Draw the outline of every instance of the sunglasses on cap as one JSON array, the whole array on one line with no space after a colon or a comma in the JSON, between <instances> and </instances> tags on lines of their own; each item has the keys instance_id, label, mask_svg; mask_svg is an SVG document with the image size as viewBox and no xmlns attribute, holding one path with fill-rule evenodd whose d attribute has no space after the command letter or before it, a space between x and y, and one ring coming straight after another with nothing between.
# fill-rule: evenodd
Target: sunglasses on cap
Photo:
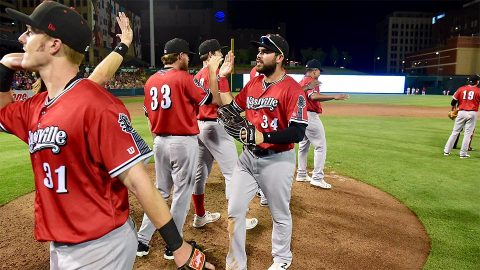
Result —
<instances>
[{"instance_id":1,"label":"sunglasses on cap","mask_svg":"<svg viewBox=\"0 0 480 270\"><path fill-rule=\"evenodd\" d=\"M274 47L282 54L280 55L284 55L283 51L280 48L270 37L272 35L268 34L270 35L261 36L260 39L261 43L262 43L268 46L269 45Z\"/></svg>"}]
</instances>

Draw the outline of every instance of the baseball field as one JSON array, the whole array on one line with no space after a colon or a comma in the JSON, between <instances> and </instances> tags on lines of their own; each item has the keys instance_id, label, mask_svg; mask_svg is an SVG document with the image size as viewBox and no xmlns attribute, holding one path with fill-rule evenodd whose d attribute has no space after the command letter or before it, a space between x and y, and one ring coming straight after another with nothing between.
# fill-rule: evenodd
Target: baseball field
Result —
<instances>
[{"instance_id":1,"label":"baseball field","mask_svg":"<svg viewBox=\"0 0 480 270\"><path fill-rule=\"evenodd\" d=\"M294 227L292 245L294 257L291 269L477 269L480 265L480 176L480 137L475 136L470 159L460 159L456 148L449 157L443 156L443 148L454 123L447 117L451 96L353 95L349 100L328 102L323 105L325 113L321 117L326 130L328 150L326 167L327 181L333 185L333 190L321 190L306 183L294 183L291 204ZM48 245L33 240L33 182L27 146L12 136L0 133L0 269L48 269ZM187 218L184 235L188 239L194 238L207 248L206 252L219 269L224 269L224 261L228 246L227 222L223 180L217 166L213 168L206 190L206 209L222 213L221 219L199 230L191 227L192 213ZM247 253L249 257L249 269L266 269L271 263L270 248L271 218L267 208L260 206L256 197L250 207L249 216L259 218L259 225L247 234ZM174 269L173 264L162 259L163 243L155 235L150 256L136 260L136 269ZM142 109L142 97L123 99L131 113L134 126L148 143L152 141ZM131 197L132 213L136 223L140 224L142 212L135 198ZM151 163L148 168L153 180L153 168ZM311 165L313 149L308 160Z\"/></svg>"}]
</instances>

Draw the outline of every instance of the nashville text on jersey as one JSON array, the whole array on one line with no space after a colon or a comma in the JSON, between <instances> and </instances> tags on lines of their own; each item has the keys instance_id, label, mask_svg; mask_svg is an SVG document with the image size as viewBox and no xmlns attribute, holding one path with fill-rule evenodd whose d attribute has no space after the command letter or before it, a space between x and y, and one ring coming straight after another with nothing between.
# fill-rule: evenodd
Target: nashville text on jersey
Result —
<instances>
[{"instance_id":1,"label":"nashville text on jersey","mask_svg":"<svg viewBox=\"0 0 480 270\"><path fill-rule=\"evenodd\" d=\"M28 138L29 146L29 150L31 154L42 149L51 148L53 154L58 154L60 151L60 146L66 145L67 139L67 134L64 130L60 130L58 126L50 126L45 128L36 130L35 132L29 131L29 140Z\"/></svg>"},{"instance_id":2,"label":"nashville text on jersey","mask_svg":"<svg viewBox=\"0 0 480 270\"><path fill-rule=\"evenodd\" d=\"M271 111L275 111L274 110L278 105L278 100L272 97L260 98L259 99L252 97L248 97L247 100L247 109L256 110L260 109L267 108Z\"/></svg>"}]
</instances>

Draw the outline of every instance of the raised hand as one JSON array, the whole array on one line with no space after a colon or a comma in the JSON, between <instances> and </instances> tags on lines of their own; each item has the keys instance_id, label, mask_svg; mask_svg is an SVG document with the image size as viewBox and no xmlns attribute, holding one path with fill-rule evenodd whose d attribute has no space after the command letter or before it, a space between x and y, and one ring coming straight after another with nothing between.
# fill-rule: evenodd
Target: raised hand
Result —
<instances>
[{"instance_id":1,"label":"raised hand","mask_svg":"<svg viewBox=\"0 0 480 270\"><path fill-rule=\"evenodd\" d=\"M130 46L132 42L133 38L133 32L130 25L129 20L129 18L123 12L119 12L119 14L116 18L118 24L121 30L121 34L117 34L116 36L119 37L121 42L128 46Z\"/></svg>"},{"instance_id":2,"label":"raised hand","mask_svg":"<svg viewBox=\"0 0 480 270\"><path fill-rule=\"evenodd\" d=\"M219 75L223 77L225 77L229 75L232 71L234 66L234 59L235 57L232 51L229 51L225 57L224 61L219 71Z\"/></svg>"},{"instance_id":3,"label":"raised hand","mask_svg":"<svg viewBox=\"0 0 480 270\"><path fill-rule=\"evenodd\" d=\"M215 55L212 55L209 61L208 62L208 66L209 70L214 70L215 72L218 68L220 64L223 59L223 57Z\"/></svg>"}]
</instances>

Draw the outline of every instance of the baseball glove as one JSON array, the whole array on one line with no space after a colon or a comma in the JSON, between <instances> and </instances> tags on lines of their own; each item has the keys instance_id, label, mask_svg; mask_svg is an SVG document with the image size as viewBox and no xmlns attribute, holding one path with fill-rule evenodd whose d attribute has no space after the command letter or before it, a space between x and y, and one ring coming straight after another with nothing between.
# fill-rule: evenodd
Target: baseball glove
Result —
<instances>
[{"instance_id":1,"label":"baseball glove","mask_svg":"<svg viewBox=\"0 0 480 270\"><path fill-rule=\"evenodd\" d=\"M453 120L457 117L458 113L458 111L460 110L457 109L449 111L448 116L451 120Z\"/></svg>"},{"instance_id":2,"label":"baseball glove","mask_svg":"<svg viewBox=\"0 0 480 270\"><path fill-rule=\"evenodd\" d=\"M245 145L255 145L255 127L250 123L246 119L240 115L238 111L234 109L232 105L227 105L220 107L217 111L218 121L224 128L228 134ZM241 135L244 134L244 136Z\"/></svg>"},{"instance_id":3,"label":"baseball glove","mask_svg":"<svg viewBox=\"0 0 480 270\"><path fill-rule=\"evenodd\" d=\"M200 270L205 269L204 266L206 261L206 257L204 253L200 247L193 241L190 241L189 244L192 245L192 252L189 259L183 266L179 267L178 266L178 270Z\"/></svg>"}]
</instances>

